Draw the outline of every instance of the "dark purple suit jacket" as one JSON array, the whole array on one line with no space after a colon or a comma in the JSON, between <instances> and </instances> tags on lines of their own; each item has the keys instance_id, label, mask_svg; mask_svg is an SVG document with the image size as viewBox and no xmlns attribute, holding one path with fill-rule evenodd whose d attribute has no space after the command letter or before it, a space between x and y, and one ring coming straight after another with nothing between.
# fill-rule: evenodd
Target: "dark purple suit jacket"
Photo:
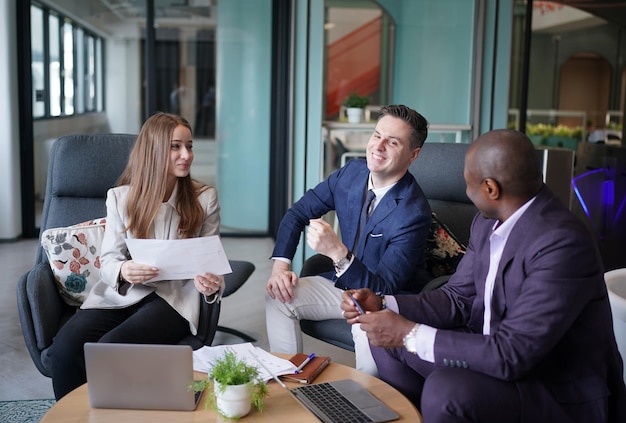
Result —
<instances>
[{"instance_id":1,"label":"dark purple suit jacket","mask_svg":"<svg viewBox=\"0 0 626 423\"><path fill-rule=\"evenodd\" d=\"M491 335L485 337L482 332L484 306L484 286L489 264L489 238L494 222L479 215L474 220L467 252L449 282L440 289L415 296L397 296L400 313L411 320L438 328L434 348L436 367L457 363L474 371L518 384L522 401L523 421L549 421L602 422L626 422L626 391L622 377L623 364L616 346L602 263L592 238L583 223L563 206L545 185L533 203L521 217L511 232L502 255L495 282L492 303Z\"/></svg>"}]
</instances>

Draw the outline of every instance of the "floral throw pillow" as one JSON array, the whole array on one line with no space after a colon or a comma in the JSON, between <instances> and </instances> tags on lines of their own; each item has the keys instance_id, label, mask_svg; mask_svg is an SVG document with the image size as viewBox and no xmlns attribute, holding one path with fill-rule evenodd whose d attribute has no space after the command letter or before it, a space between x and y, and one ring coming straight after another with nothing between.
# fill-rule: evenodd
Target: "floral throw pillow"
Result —
<instances>
[{"instance_id":1,"label":"floral throw pillow","mask_svg":"<svg viewBox=\"0 0 626 423\"><path fill-rule=\"evenodd\" d=\"M106 221L104 217L63 228L53 228L45 230L42 235L41 244L47 256L61 296L66 303L73 306L80 306L86 298L90 290L100 279L100 252Z\"/></svg>"},{"instance_id":2,"label":"floral throw pillow","mask_svg":"<svg viewBox=\"0 0 626 423\"><path fill-rule=\"evenodd\" d=\"M427 240L426 253L425 261L427 270L432 278L453 274L459 262L465 253L466 248L438 218L435 213L432 213L431 224Z\"/></svg>"}]
</instances>

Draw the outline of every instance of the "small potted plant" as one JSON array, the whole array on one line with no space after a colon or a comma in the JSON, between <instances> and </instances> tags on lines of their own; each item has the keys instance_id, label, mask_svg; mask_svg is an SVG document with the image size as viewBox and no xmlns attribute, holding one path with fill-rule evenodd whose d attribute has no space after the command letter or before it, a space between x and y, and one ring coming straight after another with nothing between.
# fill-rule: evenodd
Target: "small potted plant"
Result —
<instances>
[{"instance_id":1,"label":"small potted plant","mask_svg":"<svg viewBox=\"0 0 626 423\"><path fill-rule=\"evenodd\" d=\"M364 109L369 103L370 99L366 96L362 96L358 94L353 92L344 100L343 104L346 108L347 118L348 116L348 122L353 123L359 123L363 120L364 114Z\"/></svg>"},{"instance_id":2,"label":"small potted plant","mask_svg":"<svg viewBox=\"0 0 626 423\"><path fill-rule=\"evenodd\" d=\"M212 407L222 416L231 419L238 419L246 415L250 412L252 405L260 412L263 410L264 400L269 391L265 382L260 378L258 369L254 366L247 364L244 360L238 359L234 353L226 352L224 356L216 361L209 373L207 379L194 382L193 387L194 391L207 390L205 408Z\"/></svg>"}]
</instances>

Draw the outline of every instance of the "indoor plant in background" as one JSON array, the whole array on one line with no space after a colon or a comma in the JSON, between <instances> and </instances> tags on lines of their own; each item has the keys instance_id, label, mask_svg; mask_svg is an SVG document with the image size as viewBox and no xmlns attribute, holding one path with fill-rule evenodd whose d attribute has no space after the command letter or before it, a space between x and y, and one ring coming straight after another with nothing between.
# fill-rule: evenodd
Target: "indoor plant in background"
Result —
<instances>
[{"instance_id":1,"label":"indoor plant in background","mask_svg":"<svg viewBox=\"0 0 626 423\"><path fill-rule=\"evenodd\" d=\"M194 391L207 390L205 408L211 406L221 415L227 418L237 419L246 415L250 412L252 404L258 412L263 410L264 399L268 394L268 388L265 382L260 378L258 369L254 366L247 364L244 360L238 359L234 353L227 351L222 358L216 360L208 375L207 379L194 382L193 387Z\"/></svg>"},{"instance_id":2,"label":"indoor plant in background","mask_svg":"<svg viewBox=\"0 0 626 423\"><path fill-rule=\"evenodd\" d=\"M362 96L358 94L353 92L343 101L343 104L346 108L347 117L349 123L359 123L363 121L364 117L364 111L365 107L369 104L370 99L366 96Z\"/></svg>"}]
</instances>

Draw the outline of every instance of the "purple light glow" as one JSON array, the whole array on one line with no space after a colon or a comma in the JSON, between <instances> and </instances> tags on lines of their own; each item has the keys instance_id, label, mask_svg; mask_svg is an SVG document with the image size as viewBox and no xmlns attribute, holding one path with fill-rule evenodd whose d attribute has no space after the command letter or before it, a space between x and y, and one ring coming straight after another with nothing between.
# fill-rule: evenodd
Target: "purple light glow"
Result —
<instances>
[{"instance_id":1,"label":"purple light glow","mask_svg":"<svg viewBox=\"0 0 626 423\"><path fill-rule=\"evenodd\" d=\"M572 179L572 185L574 192L578 199L582 207L584 212L592 223L593 225L593 220L589 211L589 209L577 185L578 181L589 176L590 175L607 171L603 168L599 168L601 169L596 169L582 174Z\"/></svg>"}]
</instances>

